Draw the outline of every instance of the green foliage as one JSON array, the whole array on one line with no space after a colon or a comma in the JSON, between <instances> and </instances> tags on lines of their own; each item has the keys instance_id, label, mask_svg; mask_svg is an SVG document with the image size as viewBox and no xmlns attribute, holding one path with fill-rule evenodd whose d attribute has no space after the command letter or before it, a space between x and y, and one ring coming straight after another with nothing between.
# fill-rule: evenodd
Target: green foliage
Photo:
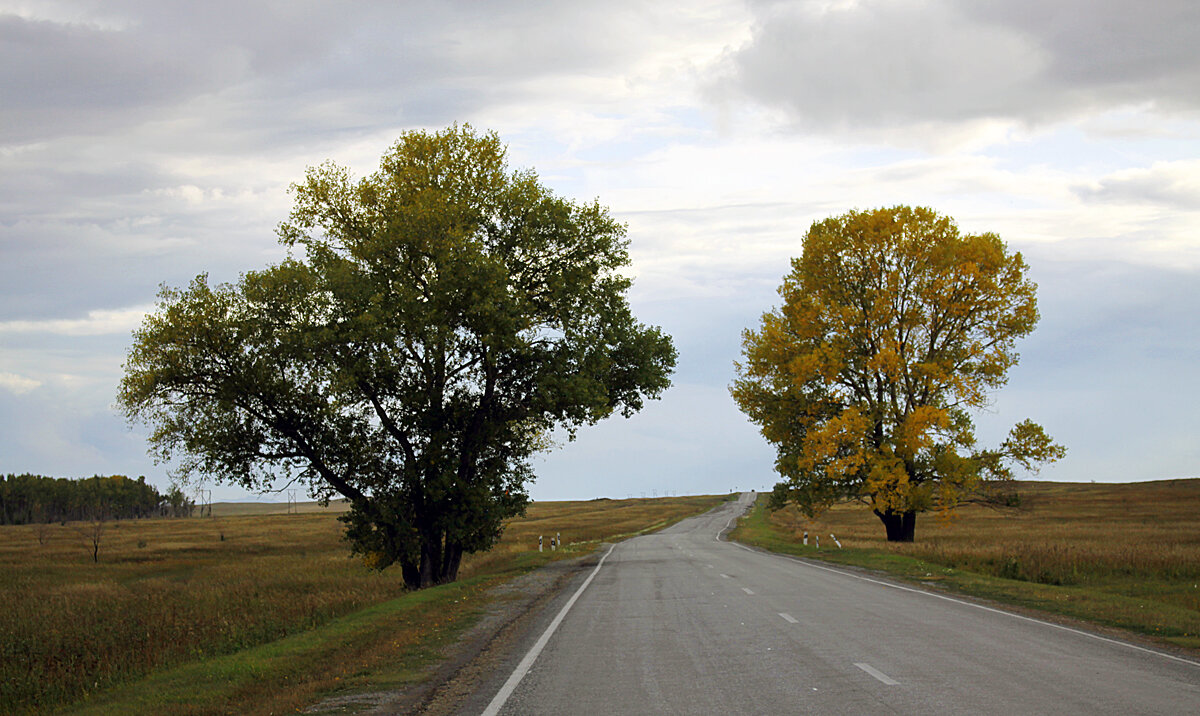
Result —
<instances>
[{"instance_id":1,"label":"green foliage","mask_svg":"<svg viewBox=\"0 0 1200 716\"><path fill-rule=\"evenodd\" d=\"M158 493L154 486L146 483L144 476L134 480L122 475L74 479L48 477L28 474L16 475L0 475L0 525L112 519L132 519L163 515L177 516L189 502L183 495L170 492L165 496Z\"/></svg>"},{"instance_id":2,"label":"green foliage","mask_svg":"<svg viewBox=\"0 0 1200 716\"><path fill-rule=\"evenodd\" d=\"M945 510L976 497L986 480L1010 480L1014 463L1029 470L1065 454L1034 422L1020 422L998 449L977 449L970 410L985 408L991 392L1005 384L1007 370L1017 362L1015 341L1031 332L1037 323L1036 290L1020 253L1010 254L995 234L963 235L950 219L923 208L899 207L851 213L813 224L804 241L804 250L780 289L783 306L763 316L760 330L744 332L744 359L730 393L777 450L776 467L784 479L772 504L796 503L811 517L839 499L858 498L868 502L887 528L889 539L912 541L916 513L935 508Z\"/></svg>"},{"instance_id":3,"label":"green foliage","mask_svg":"<svg viewBox=\"0 0 1200 716\"><path fill-rule=\"evenodd\" d=\"M625 297L630 281L619 272L629 263L625 230L598 203L578 204L555 197L528 171L508 172L500 139L455 126L440 133L409 132L384 156L377 173L357 181L331 162L309 170L305 181L294 186L295 208L278 230L280 241L305 255L244 276L237 285L210 286L202 275L185 290L163 289L159 308L135 335L119 397L128 417L153 425L152 443L161 458L181 457L181 469L255 489L281 478L303 480L320 499L341 493L353 503L346 530L355 550L380 569L399 561L409 586L422 587L454 579L462 554L489 548L498 539L503 519L522 513L532 475L529 461L556 427L573 432L619 411L628 417L667 388L676 353L669 337L634 320Z\"/></svg>"}]
</instances>

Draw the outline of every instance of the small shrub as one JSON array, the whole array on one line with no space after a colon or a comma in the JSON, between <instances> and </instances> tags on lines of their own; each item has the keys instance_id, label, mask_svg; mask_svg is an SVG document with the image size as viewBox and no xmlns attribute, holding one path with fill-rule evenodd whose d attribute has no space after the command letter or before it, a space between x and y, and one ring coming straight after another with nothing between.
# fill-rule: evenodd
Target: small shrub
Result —
<instances>
[{"instance_id":1,"label":"small shrub","mask_svg":"<svg viewBox=\"0 0 1200 716\"><path fill-rule=\"evenodd\" d=\"M1020 560L1015 556L1008 556L1001 564L999 568L996 572L997 576L1004 578L1017 580L1026 581Z\"/></svg>"}]
</instances>

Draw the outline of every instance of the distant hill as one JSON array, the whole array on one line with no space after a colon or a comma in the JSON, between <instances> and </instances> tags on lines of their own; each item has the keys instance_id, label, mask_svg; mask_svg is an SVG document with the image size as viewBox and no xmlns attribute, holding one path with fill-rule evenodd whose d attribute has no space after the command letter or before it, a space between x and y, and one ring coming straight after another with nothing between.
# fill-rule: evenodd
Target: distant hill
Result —
<instances>
[{"instance_id":1,"label":"distant hill","mask_svg":"<svg viewBox=\"0 0 1200 716\"><path fill-rule=\"evenodd\" d=\"M332 501L325 508L315 501L292 503L290 510L287 502L217 502L212 504L212 513L214 517L231 516L243 516L285 514L294 511L301 513L325 513L338 514L349 510L349 504L347 500L340 499Z\"/></svg>"}]
</instances>

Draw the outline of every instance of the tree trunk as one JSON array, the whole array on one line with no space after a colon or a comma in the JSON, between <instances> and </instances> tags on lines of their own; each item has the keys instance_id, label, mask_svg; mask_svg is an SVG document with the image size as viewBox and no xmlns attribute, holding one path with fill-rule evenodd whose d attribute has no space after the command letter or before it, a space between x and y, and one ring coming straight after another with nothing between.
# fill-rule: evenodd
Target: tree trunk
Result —
<instances>
[{"instance_id":1,"label":"tree trunk","mask_svg":"<svg viewBox=\"0 0 1200 716\"><path fill-rule=\"evenodd\" d=\"M440 565L441 550L440 535L436 536L426 534L421 546L421 557L419 583L418 589L426 588L437 584L437 569Z\"/></svg>"},{"instance_id":2,"label":"tree trunk","mask_svg":"<svg viewBox=\"0 0 1200 716\"><path fill-rule=\"evenodd\" d=\"M442 567L439 576L439 583L449 583L457 580L457 573L460 565L463 552L462 547L457 544L448 543L445 549Z\"/></svg>"},{"instance_id":3,"label":"tree trunk","mask_svg":"<svg viewBox=\"0 0 1200 716\"><path fill-rule=\"evenodd\" d=\"M884 512L874 509L875 513L884 524L889 542L914 542L916 511L895 512L890 509Z\"/></svg>"},{"instance_id":4,"label":"tree trunk","mask_svg":"<svg viewBox=\"0 0 1200 716\"><path fill-rule=\"evenodd\" d=\"M406 586L411 590L415 590L420 588L420 563L402 559L401 564L402 575Z\"/></svg>"},{"instance_id":5,"label":"tree trunk","mask_svg":"<svg viewBox=\"0 0 1200 716\"><path fill-rule=\"evenodd\" d=\"M422 544L419 564L401 563L405 584L409 589L416 590L456 581L463 554L462 546L451 543L443 544L441 539L432 539Z\"/></svg>"}]
</instances>

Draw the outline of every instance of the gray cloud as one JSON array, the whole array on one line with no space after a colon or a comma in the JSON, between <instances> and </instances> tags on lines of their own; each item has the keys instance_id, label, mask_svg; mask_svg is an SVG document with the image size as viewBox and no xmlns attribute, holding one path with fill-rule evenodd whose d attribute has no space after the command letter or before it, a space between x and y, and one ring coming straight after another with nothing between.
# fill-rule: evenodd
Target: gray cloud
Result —
<instances>
[{"instance_id":1,"label":"gray cloud","mask_svg":"<svg viewBox=\"0 0 1200 716\"><path fill-rule=\"evenodd\" d=\"M176 36L131 30L107 29L9 17L0 18L0 82L6 96L0 115L0 143L8 144L33 141L67 133L97 134L109 129L153 119L162 108L199 92L212 89L235 78L241 71L238 54L227 47L214 47L200 57L181 47Z\"/></svg>"},{"instance_id":2,"label":"gray cloud","mask_svg":"<svg viewBox=\"0 0 1200 716\"><path fill-rule=\"evenodd\" d=\"M329 158L349 162L340 152L348 141L369 140L372 159L385 147L379 137L412 126L439 126L470 118L484 108L546 97L543 82L556 82L569 91L573 78L614 77L649 49L648 38L663 30L668 11L653 11L632 0L603 6L556 5L532 9L520 3L361 3L350 9L319 3L217 2L192 5L131 0L104 3L104 18L92 18L93 4L69 2L48 6L46 19L0 14L0 243L6 260L0 263L0 320L81 318L92 308L116 309L144 303L160 282L178 285L204 269L225 281L280 254L271 229L287 212L286 184L301 178L305 166Z\"/></svg>"},{"instance_id":3,"label":"gray cloud","mask_svg":"<svg viewBox=\"0 0 1200 716\"><path fill-rule=\"evenodd\" d=\"M1159 206L1176 211L1200 211L1200 162L1192 161L1158 163L1146 169L1128 170L1103 177L1090 184L1073 187L1075 194L1086 201L1102 203L1144 204Z\"/></svg>"},{"instance_id":4,"label":"gray cloud","mask_svg":"<svg viewBox=\"0 0 1200 716\"><path fill-rule=\"evenodd\" d=\"M1084 2L938 0L900 3L865 0L832 10L822 9L827 3L769 3L757 5L758 21L750 41L727 56L721 76L711 87L719 97L744 97L783 110L802 127L829 130L896 127L987 119L1009 119L1037 125L1094 110L1147 102L1162 110L1196 110L1200 103L1200 6L1190 0Z\"/></svg>"},{"instance_id":5,"label":"gray cloud","mask_svg":"<svg viewBox=\"0 0 1200 716\"><path fill-rule=\"evenodd\" d=\"M1158 0L1149 3L1132 0L1061 0L1050 3L1033 0L989 0L982 2L961 2L962 11L973 20L1001 24L1031 39L1049 56L1044 81L1056 91L1082 87L1102 104L1130 101L1160 101L1171 105L1180 103L1194 110L1200 101L1196 91L1200 86L1200 6L1189 0Z\"/></svg>"},{"instance_id":6,"label":"gray cloud","mask_svg":"<svg viewBox=\"0 0 1200 716\"><path fill-rule=\"evenodd\" d=\"M7 473L27 472L63 476L83 477L98 474L144 474L162 488L167 484L165 470L146 456L144 436L131 432L122 418L106 407L110 399L85 403L74 399L69 389L43 386L22 396L0 391L0 423L7 427L0 434L0 454L6 456L2 470Z\"/></svg>"},{"instance_id":7,"label":"gray cloud","mask_svg":"<svg viewBox=\"0 0 1200 716\"><path fill-rule=\"evenodd\" d=\"M263 252L282 256L270 229L279 216L264 219L261 207L269 197L219 198L198 188L180 184L189 179L141 162L105 164L104 157L89 157L87 144L68 143L63 147L11 157L0 179L0 246L5 260L0 263L0 321L83 318L90 309L123 309L152 300L161 281L178 285L201 271L211 271L218 280L234 279L239 271L264 264Z\"/></svg>"},{"instance_id":8,"label":"gray cloud","mask_svg":"<svg viewBox=\"0 0 1200 716\"><path fill-rule=\"evenodd\" d=\"M1071 457L1045 477L1083 480L1106 459L1144 462L1138 477L1175 475L1191 452L1162 448L1156 439L1194 446L1196 392L1185 376L1197 348L1195 276L1053 263L1054 256L1139 257L1156 246L1173 260L1196 252L1184 243L1197 205L1193 164L1168 161L1132 171L1116 169L1177 157L1195 128L1145 144L1107 144L1108 160L1094 160L1085 146L1076 160L1107 174L1067 195L1051 176L1024 194L986 158L936 164L904 152L857 151L819 138L803 151L761 134L745 149L704 123L704 108L690 103L696 69L741 28L743 6L735 1L683 8L634 0L540 5L462 0L434 3L213 2L189 5L148 0L110 0L101 4L69 1L37 4L45 18L0 16L0 453L4 469L78 475L105 472L163 474L144 456L145 442L109 410L129 337L113 329L129 310L152 302L159 282L179 286L203 270L220 282L281 256L271 229L287 212L286 184L326 157L366 172L400 129L492 120L545 176L584 188L629 222L638 279L632 295L638 315L674 334L681 351L678 387L636 419L603 424L546 460L538 499L658 490L720 491L753 478L769 485L771 452L726 395L741 331L779 300L774 291L809 221L859 206L899 201L948 203L956 211L1002 211L1019 226L1035 226L1040 208L1055 222L1032 232L1044 240L1080 234L1077 198L1124 206L1086 223L1104 237L1050 244L1031 260L1043 289L1043 326L1024 347L1025 358L998 404L1004 428L1028 414L1070 445ZM1162 111L1195 109L1197 18L1191 4L936 0L886 3L868 1L823 14L797 2L753 3L759 22L748 44L729 53L713 92L778 107L804 127L867 129L936 125L942 132L987 116L1041 122L1129 102L1150 103ZM1136 402L1137 423L1104 422ZM1133 111L1134 133L1164 129ZM1066 167L1053 153L1028 160ZM1091 175L1064 168L1071 184Z\"/></svg>"},{"instance_id":9,"label":"gray cloud","mask_svg":"<svg viewBox=\"0 0 1200 716\"><path fill-rule=\"evenodd\" d=\"M521 3L479 3L465 1L433 3L361 3L350 9L320 3L216 2L188 5L141 2L107 2L104 9L122 19L112 23L65 22L0 15L0 85L6 98L0 111L0 145L32 142L69 134L93 135L156 121L187 120L189 111L218 111L204 119L209 132L229 131L257 142L304 142L313 131L359 132L368 127L447 123L490 103L518 102L537 78L573 76L605 77L647 51L653 40L673 31L660 21L669 14L631 1L598 5L567 3L534 8Z\"/></svg>"},{"instance_id":10,"label":"gray cloud","mask_svg":"<svg viewBox=\"0 0 1200 716\"><path fill-rule=\"evenodd\" d=\"M716 24L702 16L693 22L684 11L625 0L601 4L558 3L535 8L518 2L358 3L348 6L311 2L225 1L189 5L151 0L112 0L102 5L69 0L0 11L0 318L0 451L8 469L60 474L139 472L162 476L145 458L144 436L132 434L109 408L129 339L125 324L133 309L152 301L159 283L179 286L203 270L220 282L280 257L272 228L287 212L286 184L301 178L305 166L329 158L368 171L387 141L402 129L470 120L493 108L517 108L531 118L550 101L577 111L612 110L642 61L666 39Z\"/></svg>"}]
</instances>

